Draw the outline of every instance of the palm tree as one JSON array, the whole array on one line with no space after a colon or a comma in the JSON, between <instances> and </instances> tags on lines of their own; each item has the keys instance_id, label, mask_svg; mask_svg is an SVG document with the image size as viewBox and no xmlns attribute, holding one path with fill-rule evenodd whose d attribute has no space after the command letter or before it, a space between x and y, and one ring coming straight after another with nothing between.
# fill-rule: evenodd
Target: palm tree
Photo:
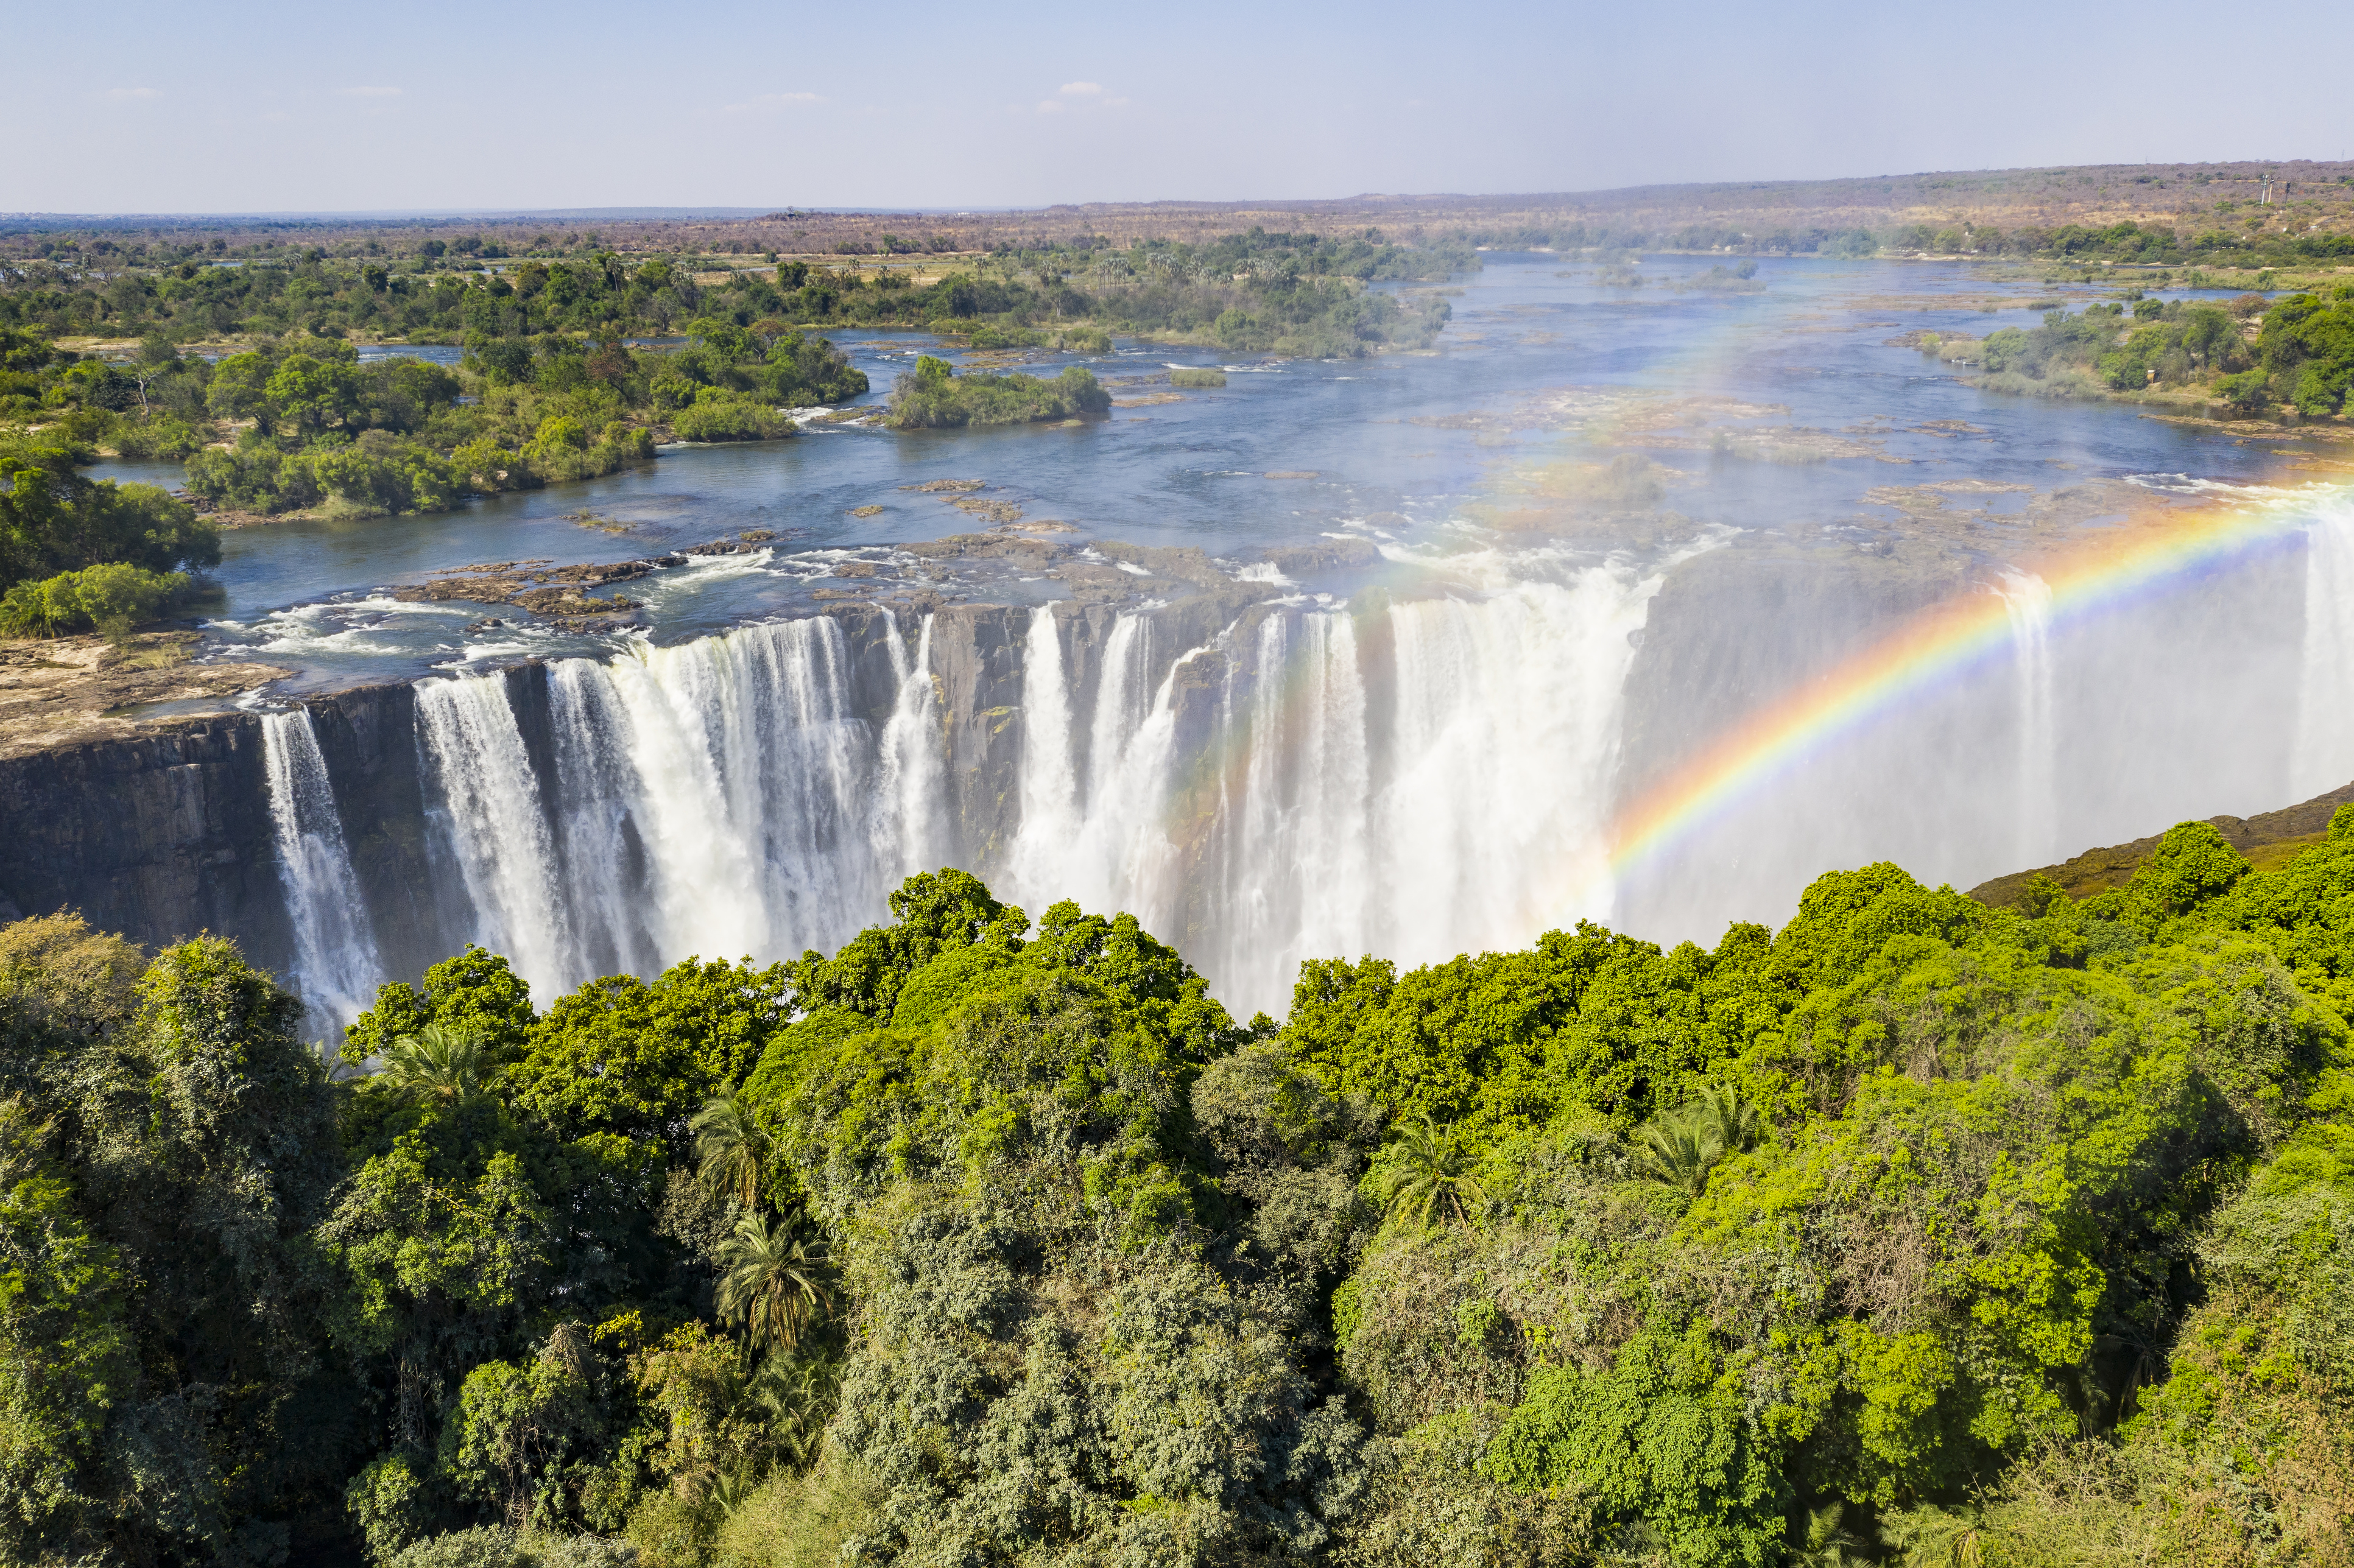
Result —
<instances>
[{"instance_id":1,"label":"palm tree","mask_svg":"<svg viewBox=\"0 0 2354 1568\"><path fill-rule=\"evenodd\" d=\"M448 1106L471 1100L482 1092L487 1075L494 1065L489 1042L477 1032L433 1022L414 1033L399 1036L383 1049L380 1068L367 1082L373 1090L415 1102Z\"/></svg>"},{"instance_id":2,"label":"palm tree","mask_svg":"<svg viewBox=\"0 0 2354 1568\"><path fill-rule=\"evenodd\" d=\"M1805 1542L1796 1550L1794 1561L1803 1568L1846 1568L1847 1564L1859 1562L1866 1542L1842 1527L1843 1504L1834 1501L1808 1513Z\"/></svg>"},{"instance_id":3,"label":"palm tree","mask_svg":"<svg viewBox=\"0 0 2354 1568\"><path fill-rule=\"evenodd\" d=\"M757 1204L768 1145L768 1138L747 1105L731 1090L708 1100L688 1125L695 1137L701 1178L713 1191L732 1192L748 1211Z\"/></svg>"},{"instance_id":4,"label":"palm tree","mask_svg":"<svg viewBox=\"0 0 2354 1568\"><path fill-rule=\"evenodd\" d=\"M1762 1135L1762 1119L1756 1107L1742 1099L1730 1086L1706 1089L1675 1111L1656 1116L1638 1130L1635 1140L1637 1171L1645 1179L1678 1191L1690 1202L1702 1193L1713 1167L1728 1156L1754 1147Z\"/></svg>"},{"instance_id":5,"label":"palm tree","mask_svg":"<svg viewBox=\"0 0 2354 1568\"><path fill-rule=\"evenodd\" d=\"M1399 1135L1397 1164L1389 1184L1387 1205L1390 1213L1413 1213L1427 1225L1435 1210L1445 1209L1458 1222L1469 1221L1474 1205L1484 1206L1488 1197L1476 1178L1469 1173L1468 1156L1447 1141L1426 1115L1419 1127L1405 1128Z\"/></svg>"},{"instance_id":6,"label":"palm tree","mask_svg":"<svg viewBox=\"0 0 2354 1568\"><path fill-rule=\"evenodd\" d=\"M789 1221L771 1223L757 1212L745 1213L720 1252L726 1269L717 1290L717 1306L723 1317L745 1322L752 1346L793 1350L813 1319L831 1308L831 1298L823 1281L825 1264L822 1250Z\"/></svg>"}]
</instances>

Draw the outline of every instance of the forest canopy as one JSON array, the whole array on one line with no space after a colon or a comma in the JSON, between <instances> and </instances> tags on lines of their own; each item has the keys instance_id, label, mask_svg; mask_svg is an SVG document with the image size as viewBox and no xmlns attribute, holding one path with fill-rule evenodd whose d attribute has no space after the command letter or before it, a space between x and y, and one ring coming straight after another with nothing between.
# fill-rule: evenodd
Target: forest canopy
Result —
<instances>
[{"instance_id":1,"label":"forest canopy","mask_svg":"<svg viewBox=\"0 0 2354 1568\"><path fill-rule=\"evenodd\" d=\"M0 927L1 1555L13 1562L733 1564L1239 1563L1337 1564L2325 1562L2342 1550L2354 1477L2354 807L2322 842L2259 874L2204 822L2176 827L2129 884L2078 904L2042 883L1998 911L1881 864L1819 877L1788 924L1667 948L1592 925L1407 972L1373 957L1304 964L1288 1019L1235 1021L1181 956L1124 916L1013 909L960 871L912 877L885 924L787 964L695 960L544 1000L480 948L383 988L328 1067L297 1035L300 1004L224 941L201 938L151 956L61 915Z\"/></svg>"}]
</instances>

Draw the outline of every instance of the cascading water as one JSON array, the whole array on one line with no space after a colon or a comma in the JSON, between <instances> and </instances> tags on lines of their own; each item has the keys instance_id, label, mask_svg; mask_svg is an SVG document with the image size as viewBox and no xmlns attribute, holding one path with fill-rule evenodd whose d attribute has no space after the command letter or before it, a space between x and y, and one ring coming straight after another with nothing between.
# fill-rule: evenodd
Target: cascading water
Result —
<instances>
[{"instance_id":1,"label":"cascading water","mask_svg":"<svg viewBox=\"0 0 2354 1568\"><path fill-rule=\"evenodd\" d=\"M2009 617L2017 711L2018 860L2021 865L2041 864L2058 857L2056 748L2052 665L2049 636L2052 615L2052 592L2040 576L2005 572L1999 590Z\"/></svg>"},{"instance_id":2,"label":"cascading water","mask_svg":"<svg viewBox=\"0 0 2354 1568\"><path fill-rule=\"evenodd\" d=\"M461 870L477 940L506 953L542 996L617 969L648 973L685 957L779 956L837 943L877 916L886 890L934 859L942 791L927 622L912 652L891 627L890 653L899 677L897 706L880 732L853 711L851 654L837 621L824 617L745 628L721 636L602 661L560 661L547 674L551 779L537 776L501 678L437 682L419 688L419 749L444 806L439 815L447 851Z\"/></svg>"},{"instance_id":3,"label":"cascading water","mask_svg":"<svg viewBox=\"0 0 2354 1568\"><path fill-rule=\"evenodd\" d=\"M309 711L300 709L262 717L265 768L279 868L294 938L294 977L298 990L324 1027L356 1016L384 976L366 921L359 881L353 868L331 783Z\"/></svg>"},{"instance_id":4,"label":"cascading water","mask_svg":"<svg viewBox=\"0 0 2354 1568\"><path fill-rule=\"evenodd\" d=\"M2354 500L2342 494L2321 503L2307 532L2303 669L2287 799L2305 800L2346 783L2354 774Z\"/></svg>"},{"instance_id":5,"label":"cascading water","mask_svg":"<svg viewBox=\"0 0 2354 1568\"><path fill-rule=\"evenodd\" d=\"M1154 622L1147 612L1122 616L1108 633L1087 730L1088 785L1075 790L1067 741L1081 727L1061 682L1061 652L1034 620L1028 676L1036 681L1020 775L1025 820L1003 883L1026 907L1073 895L1087 907L1131 909L1153 930L1183 943L1233 1005L1282 1010L1301 958L1379 952L1408 963L1446 957L1470 946L1518 944L1549 925L1608 914L1607 828L1622 695L1633 640L1659 579L1596 567L1563 582L1525 582L1483 598L1413 601L1369 611L1289 609L1246 617L1150 680ZM1214 657L1225 666L1198 732L1179 736L1182 690Z\"/></svg>"},{"instance_id":6,"label":"cascading water","mask_svg":"<svg viewBox=\"0 0 2354 1568\"><path fill-rule=\"evenodd\" d=\"M1629 674L1659 576L1521 556L1486 572L1459 556L1430 567L1431 597L1320 608L1301 596L1204 619L1205 602L1148 609L953 609L905 625L880 609L812 617L518 675L432 682L417 689L415 726L434 851L455 871L434 886L444 939L474 939L506 954L542 998L606 972L652 973L687 956L772 958L835 946L884 916L885 895L912 872L960 864L1035 915L1058 899L1134 915L1203 968L1230 1006L1282 1011L1300 959L1376 952L1407 965L1524 941L1582 916L1621 919L1649 934L1708 936L1728 915L1773 919L1822 867L1895 855L1933 877L1983 877L2063 854L2059 781L2084 769L2147 814L2263 796L2244 781L2288 759L2286 685L2270 641L2211 678L2236 691L2281 691L2280 709L2166 701L2221 643L2168 636L2179 603L2241 623L2210 594L2057 632L2046 584L2015 572L1996 584L2009 618L2010 658L1993 678L1954 684L1774 779L1675 853L1621 882L1610 862ZM332 874L315 748L273 720L273 791L285 852L303 977L323 1007L350 1008L377 974L347 868ZM2354 777L2354 513L2336 502L2311 532L2293 799ZM2272 750L2200 736L2274 735ZM2139 759L2197 758L2196 777Z\"/></svg>"},{"instance_id":7,"label":"cascading water","mask_svg":"<svg viewBox=\"0 0 2354 1568\"><path fill-rule=\"evenodd\" d=\"M419 742L429 757L429 777L440 786L439 821L477 918L472 938L507 957L536 987L566 974L575 948L570 892L557 875L554 838L525 746L502 681L493 678L429 683L417 689L416 708Z\"/></svg>"},{"instance_id":8,"label":"cascading water","mask_svg":"<svg viewBox=\"0 0 2354 1568\"><path fill-rule=\"evenodd\" d=\"M1235 1005L1280 1009L1300 958L1375 950L1416 962L1476 944L1518 943L1550 923L1608 912L1609 881L1602 858L1621 690L1655 577L1596 567L1480 594L1345 609L1258 606L1196 644L1151 610L1088 618L1034 609L1019 628L1020 746L981 824L961 823L951 774L937 617L912 627L878 615L858 648L833 616L755 626L683 645L548 666L544 715L518 713L519 684L499 676L432 682L417 690L417 735L436 848L462 888L461 935L505 954L542 997L606 972L650 973L689 955L768 958L836 945L882 915L885 894L913 871L965 864L1034 913L1066 896L1097 911L1128 910L1189 951Z\"/></svg>"}]
</instances>

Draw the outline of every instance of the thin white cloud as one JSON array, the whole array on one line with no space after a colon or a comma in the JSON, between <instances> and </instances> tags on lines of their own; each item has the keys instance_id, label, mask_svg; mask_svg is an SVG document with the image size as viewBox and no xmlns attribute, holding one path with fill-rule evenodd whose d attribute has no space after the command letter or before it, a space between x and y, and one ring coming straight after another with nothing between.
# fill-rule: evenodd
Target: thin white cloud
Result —
<instances>
[{"instance_id":1,"label":"thin white cloud","mask_svg":"<svg viewBox=\"0 0 2354 1568\"><path fill-rule=\"evenodd\" d=\"M112 88L107 90L104 96L111 101L132 101L158 99L164 95L158 89L143 86Z\"/></svg>"},{"instance_id":2,"label":"thin white cloud","mask_svg":"<svg viewBox=\"0 0 2354 1568\"><path fill-rule=\"evenodd\" d=\"M338 90L343 96L360 98L387 98L399 96L403 90L396 85L353 85Z\"/></svg>"},{"instance_id":3,"label":"thin white cloud","mask_svg":"<svg viewBox=\"0 0 2354 1568\"><path fill-rule=\"evenodd\" d=\"M724 105L724 111L733 113L755 112L823 102L828 101L822 95L805 91L796 91L763 95L747 101Z\"/></svg>"},{"instance_id":4,"label":"thin white cloud","mask_svg":"<svg viewBox=\"0 0 2354 1568\"><path fill-rule=\"evenodd\" d=\"M1102 84L1091 81L1075 81L1063 84L1057 90L1059 96L1036 102L1034 112L1042 115L1058 113L1067 110L1080 111L1124 107L1129 102L1127 98L1111 95Z\"/></svg>"}]
</instances>

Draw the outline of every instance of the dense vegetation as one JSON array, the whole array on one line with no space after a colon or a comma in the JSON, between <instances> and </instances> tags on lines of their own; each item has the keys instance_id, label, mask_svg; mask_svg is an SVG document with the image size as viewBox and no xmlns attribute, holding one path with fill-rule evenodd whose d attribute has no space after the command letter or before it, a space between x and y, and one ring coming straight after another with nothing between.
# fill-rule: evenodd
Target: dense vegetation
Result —
<instances>
[{"instance_id":1,"label":"dense vegetation","mask_svg":"<svg viewBox=\"0 0 2354 1568\"><path fill-rule=\"evenodd\" d=\"M900 376L893 392L887 421L892 428L905 429L1013 424L1105 413L1110 406L1110 396L1086 367L1072 366L1050 380L1017 374L969 373L958 377L947 361L921 355L914 373Z\"/></svg>"},{"instance_id":2,"label":"dense vegetation","mask_svg":"<svg viewBox=\"0 0 2354 1568\"><path fill-rule=\"evenodd\" d=\"M2125 221L2097 228L2068 223L2055 227L1907 224L1877 228L1794 225L1763 232L1719 223L1687 223L1669 228L1588 223L1478 231L1467 237L1498 249L1661 250L1849 258L1935 256L2170 268L2243 270L2341 265L2354 260L2354 234L2285 230L2283 207L2227 201L2217 205L2213 228L2188 228Z\"/></svg>"},{"instance_id":3,"label":"dense vegetation","mask_svg":"<svg viewBox=\"0 0 2354 1568\"><path fill-rule=\"evenodd\" d=\"M2224 304L2151 300L2135 290L2120 302L2089 306L2077 313L2049 310L2037 328L2002 328L1981 339L1964 334L1917 334L1912 338L1924 352L1983 368L1978 384L1993 390L2051 396L2189 393L2220 399L2241 412L2257 413L2286 406L2317 418L2340 412L2354 377L2354 285L2341 285L2325 297L2308 292L2273 300L2250 292Z\"/></svg>"},{"instance_id":4,"label":"dense vegetation","mask_svg":"<svg viewBox=\"0 0 2354 1568\"><path fill-rule=\"evenodd\" d=\"M181 342L289 334L405 338L412 342L516 342L553 334L596 339L693 331L695 323L890 326L979 334L978 346L1013 346L1061 338L1074 347L1106 346L1105 332L1148 333L1288 354L1352 357L1387 346L1426 347L1448 317L1445 301L1404 302L1369 282L1439 278L1477 262L1468 245L1416 250L1389 244L1373 232L1337 239L1253 230L1199 246L1150 242L1119 251L1087 243L961 259L926 282L903 269L824 268L789 259L770 268L698 271L692 257L628 259L602 250L536 256L485 271L480 256L451 257L438 239L412 257L260 253L229 261L194 247L114 247L14 266L0 283L0 324L123 337L160 335Z\"/></svg>"},{"instance_id":5,"label":"dense vegetation","mask_svg":"<svg viewBox=\"0 0 2354 1568\"><path fill-rule=\"evenodd\" d=\"M24 1563L520 1564L1636 1563L2343 1562L2354 1476L2353 807L2317 848L2257 874L2205 823L2177 827L2129 885L2076 906L2045 884L1998 912L1880 864L1819 878L1787 927L1667 949L1592 926L1404 974L1378 959L1304 964L1288 1020L1233 1022L1179 956L1136 926L1059 904L1033 925L960 872L910 879L883 927L787 966L688 960L654 980L605 979L537 1007L502 959L475 948L379 993L329 1076L297 1036L298 1004L212 938L147 956L60 916L0 929L0 1557Z\"/></svg>"},{"instance_id":6,"label":"dense vegetation","mask_svg":"<svg viewBox=\"0 0 2354 1568\"><path fill-rule=\"evenodd\" d=\"M154 486L90 482L75 471L95 454L68 427L27 436L0 429L0 632L19 635L97 626L117 637L136 621L153 619L189 587L184 568L205 568L219 561L218 535L187 503ZM0 334L0 358L20 364L32 358L24 343Z\"/></svg>"},{"instance_id":7,"label":"dense vegetation","mask_svg":"<svg viewBox=\"0 0 2354 1568\"><path fill-rule=\"evenodd\" d=\"M691 441L765 439L794 433L785 408L862 395L866 378L830 344L767 321L748 329L720 319L697 319L684 347L660 354L557 334L469 336L467 359L456 369L404 355L363 362L348 340L292 333L215 359L182 353L167 336L145 338L137 359L120 364L64 353L26 330L0 328L0 419L22 420L49 450L88 454L102 444L132 456L186 459L188 493L217 507L270 514L306 507L371 515L448 510L467 496L601 475L653 458L657 429Z\"/></svg>"}]
</instances>

